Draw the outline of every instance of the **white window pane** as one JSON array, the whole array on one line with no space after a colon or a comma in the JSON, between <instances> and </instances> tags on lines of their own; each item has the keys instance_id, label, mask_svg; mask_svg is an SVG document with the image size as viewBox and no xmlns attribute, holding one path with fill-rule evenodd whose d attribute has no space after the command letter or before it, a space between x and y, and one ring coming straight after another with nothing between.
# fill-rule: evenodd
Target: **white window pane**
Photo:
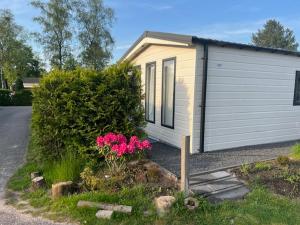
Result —
<instances>
[{"instance_id":1,"label":"white window pane","mask_svg":"<svg viewBox=\"0 0 300 225\"><path fill-rule=\"evenodd\" d=\"M162 124L168 126L173 127L173 123L174 101L174 89L175 69L175 60L168 60L170 61L165 61L163 67L163 83L162 104Z\"/></svg>"},{"instance_id":2,"label":"white window pane","mask_svg":"<svg viewBox=\"0 0 300 225\"><path fill-rule=\"evenodd\" d=\"M146 102L145 106L146 120L153 122L154 122L155 118L155 64L148 64L146 70Z\"/></svg>"}]
</instances>

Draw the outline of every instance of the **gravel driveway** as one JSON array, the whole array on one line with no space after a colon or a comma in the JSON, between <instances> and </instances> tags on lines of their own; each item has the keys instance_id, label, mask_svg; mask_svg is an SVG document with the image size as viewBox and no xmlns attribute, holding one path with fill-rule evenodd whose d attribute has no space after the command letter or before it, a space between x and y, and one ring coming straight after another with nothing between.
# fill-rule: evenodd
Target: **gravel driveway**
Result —
<instances>
[{"instance_id":1,"label":"gravel driveway","mask_svg":"<svg viewBox=\"0 0 300 225\"><path fill-rule=\"evenodd\" d=\"M31 118L31 114L32 110L31 107L0 107L0 225L51 225L62 224L60 223L54 223L50 221L39 218L33 218L32 216L20 214L18 211L11 207L4 204L5 201L3 199L5 184L9 178L15 171L24 162L29 133L29 122Z\"/></svg>"}]
</instances>

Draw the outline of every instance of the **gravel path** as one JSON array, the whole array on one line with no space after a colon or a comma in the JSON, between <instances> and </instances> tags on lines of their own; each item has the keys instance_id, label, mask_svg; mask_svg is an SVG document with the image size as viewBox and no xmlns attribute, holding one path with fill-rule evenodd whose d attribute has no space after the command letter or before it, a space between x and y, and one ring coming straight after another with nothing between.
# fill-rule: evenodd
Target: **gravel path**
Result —
<instances>
[{"instance_id":1,"label":"gravel path","mask_svg":"<svg viewBox=\"0 0 300 225\"><path fill-rule=\"evenodd\" d=\"M289 142L274 144L270 144L257 146L240 148L236 149L230 149L222 151L208 152L200 154L195 154L190 156L190 172L191 174L224 168L228 167L241 165L247 163L251 163L259 161L267 160L275 158L279 155L286 155L290 153L290 147L297 142L293 141ZM151 159L175 174L178 176L180 175L180 150L178 149L162 143L157 142L153 144Z\"/></svg>"},{"instance_id":2,"label":"gravel path","mask_svg":"<svg viewBox=\"0 0 300 225\"><path fill-rule=\"evenodd\" d=\"M8 179L15 171L19 167L24 163L25 155L28 142L29 130L29 123L31 116L32 107L0 107L0 225L57 225L62 223L54 223L50 221L40 218L35 218L29 215L22 214L18 211L10 206L5 205L5 202L3 198L5 186Z\"/></svg>"}]
</instances>

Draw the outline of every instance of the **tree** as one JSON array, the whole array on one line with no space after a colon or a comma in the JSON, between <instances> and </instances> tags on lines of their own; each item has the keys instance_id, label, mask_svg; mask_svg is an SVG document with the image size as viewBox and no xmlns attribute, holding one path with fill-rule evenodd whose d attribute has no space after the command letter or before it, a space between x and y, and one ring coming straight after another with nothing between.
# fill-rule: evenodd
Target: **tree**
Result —
<instances>
[{"instance_id":1,"label":"tree","mask_svg":"<svg viewBox=\"0 0 300 225\"><path fill-rule=\"evenodd\" d=\"M80 66L80 65L77 60L72 56L74 55L69 55L66 59L65 63L63 67L63 70L67 71L71 71L76 69L76 68Z\"/></svg>"},{"instance_id":2,"label":"tree","mask_svg":"<svg viewBox=\"0 0 300 225\"><path fill-rule=\"evenodd\" d=\"M37 34L38 40L44 47L45 52L49 54L50 58L50 62L53 67L57 67L62 70L66 58L70 53L70 42L72 38L72 34L70 26L70 16L71 18L70 10L70 6L67 0L50 0L46 3L40 0L33 0L31 3L34 7L40 10L41 14L40 16L34 18L34 21L38 22L42 26L42 31Z\"/></svg>"},{"instance_id":3,"label":"tree","mask_svg":"<svg viewBox=\"0 0 300 225\"><path fill-rule=\"evenodd\" d=\"M255 45L263 47L277 48L289 50L296 51L298 47L298 42L297 44L295 36L293 32L293 31L288 28L286 28L279 22L275 20L268 20L264 26L263 29L259 29L257 33L252 34L252 43Z\"/></svg>"},{"instance_id":4,"label":"tree","mask_svg":"<svg viewBox=\"0 0 300 225\"><path fill-rule=\"evenodd\" d=\"M32 73L30 72L37 63L39 64L32 51L31 47L27 46L23 37L24 33L22 27L16 24L14 18L13 14L8 10L1 10L0 13L0 60L1 74L2 87L7 85L2 85L5 83L4 80L7 80L10 85L19 77L23 77L27 76ZM36 69L40 70L40 67Z\"/></svg>"},{"instance_id":5,"label":"tree","mask_svg":"<svg viewBox=\"0 0 300 225\"><path fill-rule=\"evenodd\" d=\"M99 70L103 69L108 62L111 57L111 48L114 42L112 37L110 33L110 29L114 20L114 13L111 8L105 7L102 0L88 0L82 1L78 0L74 0L72 5L74 6L75 10L75 17L78 24L79 29L78 34L79 32L78 38L81 45L82 51L80 55L83 65L94 69Z\"/></svg>"}]
</instances>

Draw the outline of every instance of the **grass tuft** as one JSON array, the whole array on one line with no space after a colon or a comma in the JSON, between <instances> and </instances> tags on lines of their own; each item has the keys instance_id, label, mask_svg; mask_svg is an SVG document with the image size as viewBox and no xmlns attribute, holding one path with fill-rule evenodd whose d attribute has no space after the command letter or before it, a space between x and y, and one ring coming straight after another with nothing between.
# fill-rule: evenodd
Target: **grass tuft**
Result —
<instances>
[{"instance_id":1,"label":"grass tuft","mask_svg":"<svg viewBox=\"0 0 300 225\"><path fill-rule=\"evenodd\" d=\"M292 153L291 154L292 158L297 159L295 160L300 160L300 144L299 143L295 145L292 147Z\"/></svg>"}]
</instances>

